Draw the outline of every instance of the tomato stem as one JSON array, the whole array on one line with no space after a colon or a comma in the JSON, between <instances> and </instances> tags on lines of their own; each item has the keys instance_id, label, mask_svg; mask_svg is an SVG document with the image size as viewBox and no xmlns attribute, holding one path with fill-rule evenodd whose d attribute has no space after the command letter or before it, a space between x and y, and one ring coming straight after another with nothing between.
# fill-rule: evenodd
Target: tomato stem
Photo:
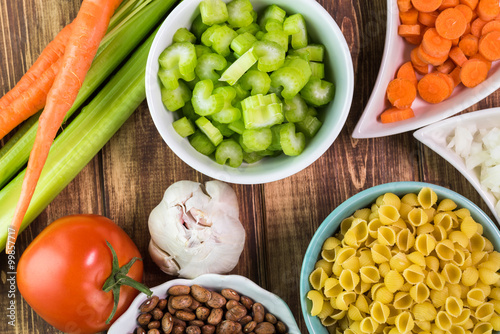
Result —
<instances>
[{"instance_id":1,"label":"tomato stem","mask_svg":"<svg viewBox=\"0 0 500 334\"><path fill-rule=\"evenodd\" d=\"M122 285L130 286L144 293L148 296L151 296L153 293L147 286L141 283L134 280L128 276L127 277L128 272L134 263L138 260L142 261L142 259L137 257L132 258L129 262L120 268L117 255L114 249L108 241L106 242L111 251L113 257L112 264L112 272L105 282L102 288L103 291L106 292L112 291L113 295L114 303L113 309L110 315L106 321L108 325L113 318L116 312L119 300L120 289Z\"/></svg>"}]
</instances>

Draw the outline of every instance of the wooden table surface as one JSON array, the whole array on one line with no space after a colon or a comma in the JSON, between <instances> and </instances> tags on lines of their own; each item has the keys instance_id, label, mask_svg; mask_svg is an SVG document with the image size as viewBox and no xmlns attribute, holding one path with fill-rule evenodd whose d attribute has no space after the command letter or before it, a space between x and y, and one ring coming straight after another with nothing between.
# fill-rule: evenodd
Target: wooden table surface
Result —
<instances>
[{"instance_id":1,"label":"wooden table surface","mask_svg":"<svg viewBox=\"0 0 500 334\"><path fill-rule=\"evenodd\" d=\"M345 126L336 141L322 157L300 173L282 180L263 185L232 185L239 199L241 220L247 232L246 244L238 265L232 272L249 278L266 289L278 295L288 303L303 332L307 332L301 312L299 300L299 278L302 260L310 239L324 218L341 203L356 193L373 186L394 181L423 181L443 186L466 196L491 215L485 204L471 185L451 165L414 139L411 132L378 139L353 139L351 135L369 97L379 69L385 39L386 1L320 0L321 4L328 10L342 30L351 51L356 79L352 107ZM156 130L145 101L103 149L31 225L20 237L16 248L19 254L51 222L62 216L79 213L92 213L107 216L119 224L132 238L139 248L144 258L146 285L154 286L171 278L162 273L152 261L147 251L149 236L147 222L150 211L159 203L166 188L178 180L206 181L210 179L192 169L178 158L165 144ZM44 47L62 27L75 17L82 0L0 0L0 93L6 93L31 65ZM0 333L59 333L39 317L22 298L20 294L16 295L16 327L9 326L5 317L8 293L6 256L2 253L0 263L2 283L0 287ZM476 110L497 105L500 93L497 92L469 109Z\"/></svg>"}]
</instances>

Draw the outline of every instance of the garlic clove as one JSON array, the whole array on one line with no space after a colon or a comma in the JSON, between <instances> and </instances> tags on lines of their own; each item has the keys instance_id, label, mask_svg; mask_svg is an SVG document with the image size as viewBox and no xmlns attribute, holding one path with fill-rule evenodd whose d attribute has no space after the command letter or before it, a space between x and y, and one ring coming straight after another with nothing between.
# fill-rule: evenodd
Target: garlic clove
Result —
<instances>
[{"instance_id":1,"label":"garlic clove","mask_svg":"<svg viewBox=\"0 0 500 334\"><path fill-rule=\"evenodd\" d=\"M153 260L159 267L163 271L168 274L173 275L178 275L179 269L180 269L176 262L172 258L169 254L165 252L156 245L152 239L149 244L148 250Z\"/></svg>"}]
</instances>

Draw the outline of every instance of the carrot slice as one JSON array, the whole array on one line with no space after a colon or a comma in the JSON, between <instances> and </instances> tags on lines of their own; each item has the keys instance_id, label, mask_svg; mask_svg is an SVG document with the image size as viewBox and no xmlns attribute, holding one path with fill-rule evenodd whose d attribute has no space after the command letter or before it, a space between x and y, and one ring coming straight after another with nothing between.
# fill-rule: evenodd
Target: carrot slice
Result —
<instances>
[{"instance_id":1,"label":"carrot slice","mask_svg":"<svg viewBox=\"0 0 500 334\"><path fill-rule=\"evenodd\" d=\"M402 79L406 79L414 84L415 88L417 87L418 81L412 64L411 61L403 64L399 69L397 73L396 78Z\"/></svg>"},{"instance_id":2,"label":"carrot slice","mask_svg":"<svg viewBox=\"0 0 500 334\"><path fill-rule=\"evenodd\" d=\"M435 26L435 22L439 13L436 11L434 11L429 13L423 12L419 12L418 17L418 22L419 22L424 25L429 27L433 27Z\"/></svg>"},{"instance_id":3,"label":"carrot slice","mask_svg":"<svg viewBox=\"0 0 500 334\"><path fill-rule=\"evenodd\" d=\"M457 66L453 71L449 74L452 79L453 79L455 87L459 85L461 82L460 76L461 68Z\"/></svg>"},{"instance_id":4,"label":"carrot slice","mask_svg":"<svg viewBox=\"0 0 500 334\"><path fill-rule=\"evenodd\" d=\"M460 40L458 47L461 49L465 56L470 57L474 55L478 52L478 45L479 39L475 36L471 34L462 37Z\"/></svg>"},{"instance_id":5,"label":"carrot slice","mask_svg":"<svg viewBox=\"0 0 500 334\"><path fill-rule=\"evenodd\" d=\"M460 3L463 4L467 5L469 7L473 10L475 9L478 3L478 0L460 0Z\"/></svg>"},{"instance_id":6,"label":"carrot slice","mask_svg":"<svg viewBox=\"0 0 500 334\"><path fill-rule=\"evenodd\" d=\"M446 96L446 99L449 98L453 92L453 91L455 87L455 83L453 78L449 75L444 73L439 72L435 72L439 75L445 80L448 85L450 94L449 92L449 94L447 98Z\"/></svg>"},{"instance_id":7,"label":"carrot slice","mask_svg":"<svg viewBox=\"0 0 500 334\"><path fill-rule=\"evenodd\" d=\"M423 12L432 12L438 9L441 5L443 1L444 0L411 0L413 5L418 11Z\"/></svg>"},{"instance_id":8,"label":"carrot slice","mask_svg":"<svg viewBox=\"0 0 500 334\"><path fill-rule=\"evenodd\" d=\"M452 42L448 39L441 37L438 33L436 28L429 28L425 33L422 40L422 47L425 52L432 57L441 58L448 55L449 52L452 45Z\"/></svg>"},{"instance_id":9,"label":"carrot slice","mask_svg":"<svg viewBox=\"0 0 500 334\"><path fill-rule=\"evenodd\" d=\"M481 35L485 35L490 32L493 31L500 31L500 21L496 20L494 20L489 22L484 25L481 31Z\"/></svg>"},{"instance_id":10,"label":"carrot slice","mask_svg":"<svg viewBox=\"0 0 500 334\"><path fill-rule=\"evenodd\" d=\"M437 71L441 73L449 74L456 67L454 63L451 59L448 59L441 65L437 67Z\"/></svg>"},{"instance_id":11,"label":"carrot slice","mask_svg":"<svg viewBox=\"0 0 500 334\"><path fill-rule=\"evenodd\" d=\"M435 25L438 34L444 38L452 40L460 37L466 31L467 22L465 17L460 10L453 8L448 8L441 12L438 16L436 20Z\"/></svg>"},{"instance_id":12,"label":"carrot slice","mask_svg":"<svg viewBox=\"0 0 500 334\"><path fill-rule=\"evenodd\" d=\"M494 61L500 59L500 31L491 31L485 35L480 38L479 43L479 51L483 57L490 61Z\"/></svg>"},{"instance_id":13,"label":"carrot slice","mask_svg":"<svg viewBox=\"0 0 500 334\"><path fill-rule=\"evenodd\" d=\"M480 18L476 18L473 22L472 20L471 28L471 32L470 33L479 38L481 37L483 26L488 22L486 21L485 21Z\"/></svg>"},{"instance_id":14,"label":"carrot slice","mask_svg":"<svg viewBox=\"0 0 500 334\"><path fill-rule=\"evenodd\" d=\"M409 25L413 25L418 23L418 17L419 13L415 8L411 8L411 9L405 12L400 11L399 14L400 20L402 24Z\"/></svg>"},{"instance_id":15,"label":"carrot slice","mask_svg":"<svg viewBox=\"0 0 500 334\"><path fill-rule=\"evenodd\" d=\"M468 6L464 4L460 4L456 6L455 9L459 10L464 16L468 24L469 23L470 23L472 19L473 15L473 10Z\"/></svg>"},{"instance_id":16,"label":"carrot slice","mask_svg":"<svg viewBox=\"0 0 500 334\"><path fill-rule=\"evenodd\" d=\"M421 67L429 65L423 61L418 55L418 51L419 47L417 47L412 50L410 55L412 64L416 67Z\"/></svg>"},{"instance_id":17,"label":"carrot slice","mask_svg":"<svg viewBox=\"0 0 500 334\"><path fill-rule=\"evenodd\" d=\"M417 25L400 25L398 28L398 34L402 37L415 37L420 36L420 25L416 24Z\"/></svg>"},{"instance_id":18,"label":"carrot slice","mask_svg":"<svg viewBox=\"0 0 500 334\"><path fill-rule=\"evenodd\" d=\"M8 255L12 252L20 227L33 195L52 143L67 112L72 105L76 97L101 41L106 32L112 14L122 0L109 0L105 1L93 0L83 0L76 18L73 22L72 31L66 46L62 61L61 67L47 96L46 106L40 117L37 132L22 185L20 198L17 204L12 221L9 228L13 231L11 239L6 248Z\"/></svg>"},{"instance_id":19,"label":"carrot slice","mask_svg":"<svg viewBox=\"0 0 500 334\"><path fill-rule=\"evenodd\" d=\"M480 0L476 9L478 16L485 21L489 21L495 19L500 13L500 8L498 0Z\"/></svg>"},{"instance_id":20,"label":"carrot slice","mask_svg":"<svg viewBox=\"0 0 500 334\"><path fill-rule=\"evenodd\" d=\"M442 3L438 9L439 10L441 11L445 9L450 8L456 7L460 3L459 0L443 0Z\"/></svg>"},{"instance_id":21,"label":"carrot slice","mask_svg":"<svg viewBox=\"0 0 500 334\"><path fill-rule=\"evenodd\" d=\"M418 66L414 65L414 68L416 72L422 75L429 73L429 65L426 64L422 66Z\"/></svg>"},{"instance_id":22,"label":"carrot slice","mask_svg":"<svg viewBox=\"0 0 500 334\"><path fill-rule=\"evenodd\" d=\"M463 52L460 48L455 46L450 50L449 55L450 59L452 59L455 64L461 67L466 60L467 62L467 58Z\"/></svg>"},{"instance_id":23,"label":"carrot slice","mask_svg":"<svg viewBox=\"0 0 500 334\"><path fill-rule=\"evenodd\" d=\"M464 36L470 34L471 34L471 25L472 24L468 23L465 31L463 35Z\"/></svg>"},{"instance_id":24,"label":"carrot slice","mask_svg":"<svg viewBox=\"0 0 500 334\"><path fill-rule=\"evenodd\" d=\"M421 35L412 37L404 37L407 42L414 45L419 45L422 41L422 33Z\"/></svg>"},{"instance_id":25,"label":"carrot slice","mask_svg":"<svg viewBox=\"0 0 500 334\"><path fill-rule=\"evenodd\" d=\"M423 49L422 44L417 48L417 55L424 63L435 66L438 66L442 64L448 59L448 55L447 54L441 57L434 57L430 55Z\"/></svg>"},{"instance_id":26,"label":"carrot slice","mask_svg":"<svg viewBox=\"0 0 500 334\"><path fill-rule=\"evenodd\" d=\"M443 101L450 96L450 89L447 81L438 73L431 73L424 75L420 80L418 84L418 92L420 96L424 101L435 104Z\"/></svg>"},{"instance_id":27,"label":"carrot slice","mask_svg":"<svg viewBox=\"0 0 500 334\"><path fill-rule=\"evenodd\" d=\"M397 2L398 8L400 12L405 12L409 11L412 7L411 0L397 0Z\"/></svg>"},{"instance_id":28,"label":"carrot slice","mask_svg":"<svg viewBox=\"0 0 500 334\"><path fill-rule=\"evenodd\" d=\"M413 110L411 108L399 109L394 107L386 110L380 115L380 119L382 123L386 124L387 123L391 123L405 120L410 118L415 117Z\"/></svg>"},{"instance_id":29,"label":"carrot slice","mask_svg":"<svg viewBox=\"0 0 500 334\"><path fill-rule=\"evenodd\" d=\"M488 72L488 64L482 60L476 59L468 59L463 65L460 73L460 77L461 81L465 86L470 88L476 86L486 80Z\"/></svg>"},{"instance_id":30,"label":"carrot slice","mask_svg":"<svg viewBox=\"0 0 500 334\"><path fill-rule=\"evenodd\" d=\"M387 89L387 97L389 101L394 107L402 109L410 107L416 97L416 89L414 85L411 81L404 79L396 78L389 83Z\"/></svg>"},{"instance_id":31,"label":"carrot slice","mask_svg":"<svg viewBox=\"0 0 500 334\"><path fill-rule=\"evenodd\" d=\"M480 53L478 53L476 54L470 58L473 59L478 59L484 61L488 66L488 72L491 68L492 62L483 57Z\"/></svg>"}]
</instances>

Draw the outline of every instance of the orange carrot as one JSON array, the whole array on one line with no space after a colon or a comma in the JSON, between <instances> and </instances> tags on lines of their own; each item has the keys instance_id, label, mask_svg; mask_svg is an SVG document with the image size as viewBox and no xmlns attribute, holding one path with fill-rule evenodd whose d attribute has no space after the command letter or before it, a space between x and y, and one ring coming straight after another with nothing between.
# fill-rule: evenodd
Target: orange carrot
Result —
<instances>
[{"instance_id":1,"label":"orange carrot","mask_svg":"<svg viewBox=\"0 0 500 334\"><path fill-rule=\"evenodd\" d=\"M414 25L400 25L398 28L398 34L402 37L416 37L420 36L420 25L416 24Z\"/></svg>"},{"instance_id":2,"label":"orange carrot","mask_svg":"<svg viewBox=\"0 0 500 334\"><path fill-rule=\"evenodd\" d=\"M480 38L479 43L479 51L483 57L490 61L494 61L500 59L500 31L491 31L485 35Z\"/></svg>"},{"instance_id":3,"label":"orange carrot","mask_svg":"<svg viewBox=\"0 0 500 334\"><path fill-rule=\"evenodd\" d=\"M429 13L423 12L419 12L418 17L418 22L419 22L424 25L429 27L433 27L435 26L435 22L439 13L436 11L434 11Z\"/></svg>"},{"instance_id":4,"label":"orange carrot","mask_svg":"<svg viewBox=\"0 0 500 334\"><path fill-rule=\"evenodd\" d=\"M411 0L414 8L415 7L419 12L432 12L438 9L441 5L443 1L444 0Z\"/></svg>"},{"instance_id":5,"label":"orange carrot","mask_svg":"<svg viewBox=\"0 0 500 334\"><path fill-rule=\"evenodd\" d=\"M403 64L399 69L397 73L396 78L405 79L413 83L416 89L418 82L412 63L411 62L411 61Z\"/></svg>"},{"instance_id":6,"label":"orange carrot","mask_svg":"<svg viewBox=\"0 0 500 334\"><path fill-rule=\"evenodd\" d=\"M411 0L397 0L397 2L398 8L400 12L405 12L409 11L412 7Z\"/></svg>"},{"instance_id":7,"label":"orange carrot","mask_svg":"<svg viewBox=\"0 0 500 334\"><path fill-rule=\"evenodd\" d=\"M471 32L470 33L479 38L481 37L482 29L487 22L488 21L485 21L480 18L476 18L473 22L472 20L471 28Z\"/></svg>"},{"instance_id":8,"label":"orange carrot","mask_svg":"<svg viewBox=\"0 0 500 334\"><path fill-rule=\"evenodd\" d=\"M478 15L481 19L485 21L489 21L495 19L500 13L500 8L498 0L480 0L477 6L476 10Z\"/></svg>"},{"instance_id":9,"label":"orange carrot","mask_svg":"<svg viewBox=\"0 0 500 334\"><path fill-rule=\"evenodd\" d=\"M452 79L453 79L455 87L459 85L461 82L460 76L461 68L457 66L453 71L449 74Z\"/></svg>"},{"instance_id":10,"label":"orange carrot","mask_svg":"<svg viewBox=\"0 0 500 334\"><path fill-rule=\"evenodd\" d=\"M491 68L491 64L492 65L491 61L490 61L485 58L479 53L476 54L470 58L473 59L478 59L484 61L488 66L488 72Z\"/></svg>"},{"instance_id":11,"label":"orange carrot","mask_svg":"<svg viewBox=\"0 0 500 334\"><path fill-rule=\"evenodd\" d=\"M475 9L478 3L478 0L460 0L460 3L463 4L467 5L469 7L473 10Z\"/></svg>"},{"instance_id":12,"label":"orange carrot","mask_svg":"<svg viewBox=\"0 0 500 334\"><path fill-rule=\"evenodd\" d=\"M452 40L460 37L465 31L467 26L467 22L465 17L460 10L453 8L448 8L441 12L438 16L435 23L436 29L439 35L444 38Z\"/></svg>"},{"instance_id":13,"label":"orange carrot","mask_svg":"<svg viewBox=\"0 0 500 334\"><path fill-rule=\"evenodd\" d=\"M456 66L455 66L454 62L450 59L448 59L441 65L437 67L437 70L438 72L447 74L451 73Z\"/></svg>"},{"instance_id":14,"label":"orange carrot","mask_svg":"<svg viewBox=\"0 0 500 334\"><path fill-rule=\"evenodd\" d=\"M397 108L404 109L410 107L412 103L416 97L416 89L414 85L411 81L404 79L396 78L389 83L387 89L387 97L389 101L393 106Z\"/></svg>"},{"instance_id":15,"label":"orange carrot","mask_svg":"<svg viewBox=\"0 0 500 334\"><path fill-rule=\"evenodd\" d=\"M112 14L122 0L83 0L81 7L73 24L72 30L62 60L61 68L47 96L46 106L40 117L37 132L22 185L21 195L16 207L10 227L14 232L12 236L12 241L7 244L6 253L11 254L20 227L33 195L52 143L67 112L71 107L76 97L88 70L96 53L101 40L106 32Z\"/></svg>"},{"instance_id":16,"label":"orange carrot","mask_svg":"<svg viewBox=\"0 0 500 334\"><path fill-rule=\"evenodd\" d=\"M440 58L447 56L452 46L452 42L448 39L441 37L438 33L436 28L429 28L425 33L422 40L422 47L425 52L429 55L433 57Z\"/></svg>"},{"instance_id":17,"label":"orange carrot","mask_svg":"<svg viewBox=\"0 0 500 334\"><path fill-rule=\"evenodd\" d=\"M12 89L3 96L0 100L0 109L6 106L16 99L28 88L34 84L43 73L47 70L64 54L65 46L71 32L71 23L61 30L55 38L45 48L35 62Z\"/></svg>"},{"instance_id":18,"label":"orange carrot","mask_svg":"<svg viewBox=\"0 0 500 334\"><path fill-rule=\"evenodd\" d=\"M418 35L420 36L408 37L404 37L407 42L414 45L419 45L421 43L422 39L422 34Z\"/></svg>"},{"instance_id":19,"label":"orange carrot","mask_svg":"<svg viewBox=\"0 0 500 334\"><path fill-rule=\"evenodd\" d=\"M418 57L418 51L419 47L417 47L412 50L410 55L412 64L416 67L418 66L419 67L427 66L428 64L420 59L420 57Z\"/></svg>"},{"instance_id":20,"label":"orange carrot","mask_svg":"<svg viewBox=\"0 0 500 334\"><path fill-rule=\"evenodd\" d=\"M457 6L458 4L459 6L459 0L443 0L442 3L438 9L438 10L442 10L441 11L448 8L452 8Z\"/></svg>"},{"instance_id":21,"label":"orange carrot","mask_svg":"<svg viewBox=\"0 0 500 334\"><path fill-rule=\"evenodd\" d=\"M455 63L457 65L461 67L466 60L467 62L467 58L463 52L460 48L455 46L450 51L449 56Z\"/></svg>"},{"instance_id":22,"label":"orange carrot","mask_svg":"<svg viewBox=\"0 0 500 334\"><path fill-rule=\"evenodd\" d=\"M429 65L426 64L422 66L418 66L414 65L414 68L416 72L422 75L429 73Z\"/></svg>"},{"instance_id":23,"label":"orange carrot","mask_svg":"<svg viewBox=\"0 0 500 334\"><path fill-rule=\"evenodd\" d=\"M481 31L481 35L485 35L490 32L493 31L500 31L500 21L496 20L494 20L489 22L484 25Z\"/></svg>"},{"instance_id":24,"label":"orange carrot","mask_svg":"<svg viewBox=\"0 0 500 334\"><path fill-rule=\"evenodd\" d=\"M462 83L467 87L474 87L486 80L488 72L488 64L482 60L476 59L468 59L463 65L460 74L460 78Z\"/></svg>"},{"instance_id":25,"label":"orange carrot","mask_svg":"<svg viewBox=\"0 0 500 334\"><path fill-rule=\"evenodd\" d=\"M470 23L472 19L473 15L473 10L468 6L464 4L460 4L456 6L455 9L459 10L464 16L468 24L469 23Z\"/></svg>"},{"instance_id":26,"label":"orange carrot","mask_svg":"<svg viewBox=\"0 0 500 334\"><path fill-rule=\"evenodd\" d=\"M461 49L465 56L470 57L474 55L478 52L478 45L479 39L475 36L471 34L467 34L469 35L464 36L461 38L458 46Z\"/></svg>"},{"instance_id":27,"label":"orange carrot","mask_svg":"<svg viewBox=\"0 0 500 334\"><path fill-rule=\"evenodd\" d=\"M385 124L386 123L391 123L400 121L414 117L415 117L413 110L411 108L399 109L394 107L386 110L380 115L381 122Z\"/></svg>"},{"instance_id":28,"label":"orange carrot","mask_svg":"<svg viewBox=\"0 0 500 334\"><path fill-rule=\"evenodd\" d=\"M445 80L448 85L449 90L449 94L447 98L446 96L446 99L450 97L455 87L455 83L453 78L449 75L444 73L438 72L436 72L439 76Z\"/></svg>"},{"instance_id":29,"label":"orange carrot","mask_svg":"<svg viewBox=\"0 0 500 334\"><path fill-rule=\"evenodd\" d=\"M418 23L418 16L419 12L416 9L412 8L411 9L405 12L400 11L399 14L400 20L402 24L409 25L413 25Z\"/></svg>"},{"instance_id":30,"label":"orange carrot","mask_svg":"<svg viewBox=\"0 0 500 334\"><path fill-rule=\"evenodd\" d=\"M447 98L451 95L450 89L447 81L440 75L442 73L430 73L421 78L418 84L418 92L421 98L427 102L435 104L441 102Z\"/></svg>"},{"instance_id":31,"label":"orange carrot","mask_svg":"<svg viewBox=\"0 0 500 334\"><path fill-rule=\"evenodd\" d=\"M442 64L448 59L448 55L447 54L441 57L434 57L430 55L423 49L422 44L417 48L417 55L424 63L435 66L438 66Z\"/></svg>"},{"instance_id":32,"label":"orange carrot","mask_svg":"<svg viewBox=\"0 0 500 334\"><path fill-rule=\"evenodd\" d=\"M464 32L463 36L470 34L471 34L471 23L468 23L465 31Z\"/></svg>"}]
</instances>

